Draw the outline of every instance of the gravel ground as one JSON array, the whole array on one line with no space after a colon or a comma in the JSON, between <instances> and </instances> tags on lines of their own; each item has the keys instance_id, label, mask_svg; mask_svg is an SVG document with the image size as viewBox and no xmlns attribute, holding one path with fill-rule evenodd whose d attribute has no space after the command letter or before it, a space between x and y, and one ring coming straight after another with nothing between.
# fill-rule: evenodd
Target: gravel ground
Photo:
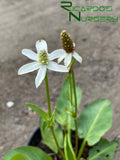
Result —
<instances>
[{"instance_id":1,"label":"gravel ground","mask_svg":"<svg viewBox=\"0 0 120 160\"><path fill-rule=\"evenodd\" d=\"M36 73L32 73L22 76L18 76L17 73L18 68L29 61L27 58L21 55L21 49L28 48L35 50L35 42L39 39L44 39L48 42L49 52L50 52L61 47L60 39L59 35L62 29L66 29L71 35L76 45L76 50L83 58L83 62L80 66L77 62L75 65L76 81L77 85L81 87L83 92L83 96L81 106L81 111L85 105L99 98L106 98L111 101L113 108L113 123L112 127L105 136L112 140L120 135L120 62L120 23L107 23L79 22L74 19L70 23L68 20L68 13L60 7L60 1L50 0L52 1L36 0L20 0L22 1L14 0L1 0L0 3L0 55L0 154L1 160L5 153L9 150L22 145L26 145L27 140L30 134L39 124L39 117L27 109L25 105L26 102L34 103L47 110L47 107L44 81L38 89L35 89L34 80ZM66 76L66 73L57 73L49 71L48 76L49 76L51 103L53 108L55 106L57 98L60 92L62 84ZM120 4L118 0L106 0L102 1L86 0L78 3L74 1L74 5L113 5L113 11L109 14L120 17ZM14 105L10 108L5 105L9 101L13 101ZM120 156L120 149L118 149L115 160L118 160Z\"/></svg>"}]
</instances>

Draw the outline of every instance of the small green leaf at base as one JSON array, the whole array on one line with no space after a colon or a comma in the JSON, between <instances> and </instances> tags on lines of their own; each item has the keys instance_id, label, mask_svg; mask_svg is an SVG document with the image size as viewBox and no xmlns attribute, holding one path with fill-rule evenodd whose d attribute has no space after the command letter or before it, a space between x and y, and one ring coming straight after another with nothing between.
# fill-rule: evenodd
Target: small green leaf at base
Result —
<instances>
[{"instance_id":1,"label":"small green leaf at base","mask_svg":"<svg viewBox=\"0 0 120 160\"><path fill-rule=\"evenodd\" d=\"M104 139L102 139L97 145L90 150L88 160L113 160L113 158L115 154L115 150L118 145L118 143L116 141L110 142Z\"/></svg>"},{"instance_id":2,"label":"small green leaf at base","mask_svg":"<svg viewBox=\"0 0 120 160\"><path fill-rule=\"evenodd\" d=\"M51 160L53 159L45 153L45 152L40 149L36 147L26 146L22 146L24 147L20 147L10 151L4 156L3 160ZM21 156L21 159L20 158ZM17 158L19 159L16 159Z\"/></svg>"},{"instance_id":3,"label":"small green leaf at base","mask_svg":"<svg viewBox=\"0 0 120 160\"><path fill-rule=\"evenodd\" d=\"M37 114L47 121L47 120L49 117L50 116L39 107L35 105L30 103L26 103L26 105L36 112Z\"/></svg>"}]
</instances>

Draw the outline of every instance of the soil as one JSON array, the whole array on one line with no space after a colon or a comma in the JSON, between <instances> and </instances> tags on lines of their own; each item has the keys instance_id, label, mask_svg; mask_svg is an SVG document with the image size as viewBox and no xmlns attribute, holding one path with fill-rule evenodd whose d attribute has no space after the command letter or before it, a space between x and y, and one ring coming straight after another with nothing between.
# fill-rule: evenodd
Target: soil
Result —
<instances>
[{"instance_id":1,"label":"soil","mask_svg":"<svg viewBox=\"0 0 120 160\"><path fill-rule=\"evenodd\" d=\"M29 142L30 147L31 146L35 146L41 149L45 152L50 156L51 156L53 160L62 160L62 158L59 153L57 154L53 152L50 148L43 143L39 127L33 134ZM88 156L89 151L92 147L91 145L91 147L86 144L84 151L82 155L82 157L86 159ZM73 130L71 133L71 140L73 148L74 150L75 146L75 133ZM78 148L79 150L82 143L83 140L81 139L79 139L78 144Z\"/></svg>"},{"instance_id":2,"label":"soil","mask_svg":"<svg viewBox=\"0 0 120 160\"><path fill-rule=\"evenodd\" d=\"M39 148L45 151L48 155L52 157L53 160L63 160L61 156L59 155L61 154L56 154L51 150L44 144L41 142L40 142L38 146ZM83 153L82 157L85 158L89 157L88 156L89 151L89 147L87 146L86 146ZM74 147L74 136L73 138L72 136L72 141L73 143L72 143ZM82 141L79 140L79 145L81 145Z\"/></svg>"},{"instance_id":3,"label":"soil","mask_svg":"<svg viewBox=\"0 0 120 160\"><path fill-rule=\"evenodd\" d=\"M70 34L76 45L76 50L83 58L83 64L76 63L74 66L76 83L82 90L83 94L79 112L88 104L97 99L102 98L106 98L110 100L113 108L113 123L111 129L104 135L110 140L116 139L120 142L120 67L120 23L102 22L101 23L95 22L79 22L73 18L71 22L68 21L68 12L59 6L62 4L55 0L48 1L40 0L20 0L22 1L14 0L1 0L0 3L0 73L0 159L3 159L4 154L13 148L25 145L30 135L39 124L39 116L27 109L25 103L27 102L37 104L46 111L47 111L46 95L44 81L38 89L35 88L34 81L37 72L35 72L21 76L16 75L19 67L31 61L21 54L21 50L24 48L29 48L35 51L35 42L39 39L44 39L48 42L49 52L61 48L60 33L65 28ZM66 73L59 73L48 71L49 84L50 88L50 94L52 109L55 107L57 98L60 92L64 80L67 75ZM80 2L76 1L73 5L100 5L113 6L113 11L110 13L103 12L102 14L116 16L120 17L120 2L117 0L106 0L102 1L90 0L85 0ZM9 108L5 105L9 101L14 101L14 107ZM120 154L120 148L118 148L114 160L119 160Z\"/></svg>"}]
</instances>

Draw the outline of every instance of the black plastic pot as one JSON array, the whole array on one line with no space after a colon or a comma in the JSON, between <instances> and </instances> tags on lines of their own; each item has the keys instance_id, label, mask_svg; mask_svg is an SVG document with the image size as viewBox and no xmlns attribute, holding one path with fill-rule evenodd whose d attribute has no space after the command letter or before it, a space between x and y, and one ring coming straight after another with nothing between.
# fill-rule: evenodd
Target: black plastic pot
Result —
<instances>
[{"instance_id":1,"label":"black plastic pot","mask_svg":"<svg viewBox=\"0 0 120 160\"><path fill-rule=\"evenodd\" d=\"M42 139L40 129L38 126L33 133L31 135L28 140L27 145L30 146L37 146L41 140Z\"/></svg>"},{"instance_id":2,"label":"black plastic pot","mask_svg":"<svg viewBox=\"0 0 120 160\"><path fill-rule=\"evenodd\" d=\"M40 142L42 139L40 128L39 127L35 129L29 138L27 144L27 146L36 146L34 147L39 146ZM49 152L54 154L52 155L56 155L46 146L44 148L40 148L47 153L45 154L48 154L49 150L51 151ZM59 157L59 156L60 155L56 156L54 157ZM59 160L63 160L60 158L59 158ZM54 159L53 157L55 156L51 157ZM47 150L47 151L46 152L46 150ZM57 158L55 158L55 159L56 159Z\"/></svg>"}]
</instances>

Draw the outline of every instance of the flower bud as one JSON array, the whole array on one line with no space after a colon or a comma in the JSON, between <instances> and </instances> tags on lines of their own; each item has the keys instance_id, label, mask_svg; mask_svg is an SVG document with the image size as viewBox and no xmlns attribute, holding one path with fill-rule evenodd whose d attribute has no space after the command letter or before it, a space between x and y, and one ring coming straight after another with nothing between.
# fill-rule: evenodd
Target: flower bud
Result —
<instances>
[{"instance_id":1,"label":"flower bud","mask_svg":"<svg viewBox=\"0 0 120 160\"><path fill-rule=\"evenodd\" d=\"M68 53L73 53L74 51L74 46L71 36L70 38L70 34L68 33L64 30L63 30L60 35L61 35L62 45L64 50Z\"/></svg>"}]
</instances>

